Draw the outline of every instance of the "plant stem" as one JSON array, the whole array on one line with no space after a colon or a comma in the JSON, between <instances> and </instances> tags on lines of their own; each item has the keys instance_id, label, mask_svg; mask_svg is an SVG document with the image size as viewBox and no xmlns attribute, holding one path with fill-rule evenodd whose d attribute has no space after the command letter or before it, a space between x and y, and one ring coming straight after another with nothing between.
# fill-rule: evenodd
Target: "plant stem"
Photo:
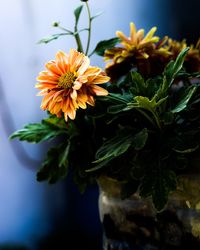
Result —
<instances>
[{"instance_id":1,"label":"plant stem","mask_svg":"<svg viewBox=\"0 0 200 250\"><path fill-rule=\"evenodd\" d=\"M88 38L86 50L85 54L87 55L89 50L90 43L91 37L91 24L92 20L91 19L91 15L89 6L88 2L84 2L86 3L86 7L87 9L89 22L88 33Z\"/></svg>"},{"instance_id":2,"label":"plant stem","mask_svg":"<svg viewBox=\"0 0 200 250\"><path fill-rule=\"evenodd\" d=\"M138 111L152 123L150 124L154 124L152 125L156 126L154 122L148 114L141 109L140 108L136 108L137 112Z\"/></svg>"},{"instance_id":3,"label":"plant stem","mask_svg":"<svg viewBox=\"0 0 200 250\"><path fill-rule=\"evenodd\" d=\"M79 52L84 53L83 48L79 34L77 31L78 31L77 26L76 24L74 30L74 35L77 45L77 49Z\"/></svg>"},{"instance_id":4,"label":"plant stem","mask_svg":"<svg viewBox=\"0 0 200 250\"><path fill-rule=\"evenodd\" d=\"M157 125L161 131L162 131L162 130L159 118L158 117L155 112L152 112L153 115Z\"/></svg>"},{"instance_id":5,"label":"plant stem","mask_svg":"<svg viewBox=\"0 0 200 250\"><path fill-rule=\"evenodd\" d=\"M73 32L59 25L57 27L64 31L65 31L71 34L72 36L73 34Z\"/></svg>"}]
</instances>

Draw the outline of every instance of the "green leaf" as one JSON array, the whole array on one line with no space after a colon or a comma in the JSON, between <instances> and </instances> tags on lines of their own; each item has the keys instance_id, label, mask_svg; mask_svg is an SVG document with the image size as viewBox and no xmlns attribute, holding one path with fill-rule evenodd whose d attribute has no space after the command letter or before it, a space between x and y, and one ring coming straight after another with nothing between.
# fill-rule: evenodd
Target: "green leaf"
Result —
<instances>
[{"instance_id":1,"label":"green leaf","mask_svg":"<svg viewBox=\"0 0 200 250\"><path fill-rule=\"evenodd\" d=\"M114 102L118 104L122 104L120 103L126 104L132 100L132 95L131 95L127 93L120 94L114 93L110 93L106 96L102 98L104 98L104 100L108 101L106 100Z\"/></svg>"},{"instance_id":2,"label":"green leaf","mask_svg":"<svg viewBox=\"0 0 200 250\"><path fill-rule=\"evenodd\" d=\"M137 150L141 150L145 145L148 138L148 132L146 128L145 128L142 130L134 136L133 141L133 145L136 151Z\"/></svg>"},{"instance_id":3,"label":"green leaf","mask_svg":"<svg viewBox=\"0 0 200 250\"><path fill-rule=\"evenodd\" d=\"M192 148L183 149L179 149L173 148L172 150L178 153L183 154L191 153L195 151L199 148L199 145L196 146Z\"/></svg>"},{"instance_id":4,"label":"green leaf","mask_svg":"<svg viewBox=\"0 0 200 250\"><path fill-rule=\"evenodd\" d=\"M152 197L153 202L157 210L160 211L163 209L166 204L168 200L168 197L170 192L175 190L177 182L175 173L174 172L169 170L164 170L166 171L162 171L160 176L157 176L157 179L153 188Z\"/></svg>"},{"instance_id":5,"label":"green leaf","mask_svg":"<svg viewBox=\"0 0 200 250\"><path fill-rule=\"evenodd\" d=\"M87 173L96 171L106 166L108 166L108 165L113 158L111 157L113 156L109 157L96 165L96 166L89 169L84 170L87 172ZM95 163L94 161L93 163Z\"/></svg>"},{"instance_id":6,"label":"green leaf","mask_svg":"<svg viewBox=\"0 0 200 250\"><path fill-rule=\"evenodd\" d=\"M54 183L60 179L65 177L67 175L68 169L68 158L70 146L70 143L68 143L66 147L66 144L60 145L56 147L49 149L48 154L47 152L47 157L44 161L41 168L37 173L37 180L39 181L43 181L45 180L52 184L53 183Z\"/></svg>"},{"instance_id":7,"label":"green leaf","mask_svg":"<svg viewBox=\"0 0 200 250\"><path fill-rule=\"evenodd\" d=\"M142 76L137 72L131 72L131 78L133 86L131 89L131 92L136 96L145 96L146 89L147 87L145 82Z\"/></svg>"},{"instance_id":8,"label":"green leaf","mask_svg":"<svg viewBox=\"0 0 200 250\"><path fill-rule=\"evenodd\" d=\"M117 157L126 152L131 145L132 139L132 134L128 133L124 130L122 130L116 136L111 139L106 141L99 149L96 154L97 161L96 159L93 163L98 163L107 159L112 159Z\"/></svg>"},{"instance_id":9,"label":"green leaf","mask_svg":"<svg viewBox=\"0 0 200 250\"><path fill-rule=\"evenodd\" d=\"M121 112L125 109L127 105L125 104L116 104L118 105L113 105L108 107L107 112L111 114L116 114Z\"/></svg>"},{"instance_id":10,"label":"green leaf","mask_svg":"<svg viewBox=\"0 0 200 250\"><path fill-rule=\"evenodd\" d=\"M94 164L98 164L96 166L87 170L86 171L86 172L90 172L95 171L107 165L113 159L121 155L126 152L131 145L131 141L132 141L131 137L133 136L128 129L121 129L123 130L119 131L117 135L111 139L104 142L104 144L97 150L96 155L96 159L98 160L93 161Z\"/></svg>"},{"instance_id":11,"label":"green leaf","mask_svg":"<svg viewBox=\"0 0 200 250\"><path fill-rule=\"evenodd\" d=\"M184 64L185 57L190 48L188 47L185 48L181 51L177 57L173 66L172 74L175 75L182 69L183 62Z\"/></svg>"},{"instance_id":12,"label":"green leaf","mask_svg":"<svg viewBox=\"0 0 200 250\"><path fill-rule=\"evenodd\" d=\"M182 97L181 100L172 111L171 109L172 114L173 113L177 113L185 109L186 108L188 103L196 90L196 88L198 87L194 86L193 87L188 89L188 92L185 93L185 96Z\"/></svg>"},{"instance_id":13,"label":"green leaf","mask_svg":"<svg viewBox=\"0 0 200 250\"><path fill-rule=\"evenodd\" d=\"M65 167L66 169L68 166L68 157L70 149L70 141L69 141L66 147L66 149L65 147L63 151L61 151L61 153L59 155L59 160L58 158L59 163L59 165L58 163L59 168Z\"/></svg>"},{"instance_id":14,"label":"green leaf","mask_svg":"<svg viewBox=\"0 0 200 250\"><path fill-rule=\"evenodd\" d=\"M164 77L163 81L162 92L165 93L171 85L173 82L175 78L179 72L182 68L185 58L186 55L189 49L189 47L187 47L180 52L175 61L170 61L166 67L164 73Z\"/></svg>"},{"instance_id":15,"label":"green leaf","mask_svg":"<svg viewBox=\"0 0 200 250\"><path fill-rule=\"evenodd\" d=\"M71 124L68 124L68 126L66 125L66 121L63 119L56 117L58 116L53 115L49 115L49 117L42 120L42 124L43 123L49 126L53 126L56 129L62 129L66 130L70 127L69 125Z\"/></svg>"},{"instance_id":16,"label":"green leaf","mask_svg":"<svg viewBox=\"0 0 200 250\"><path fill-rule=\"evenodd\" d=\"M143 109L151 111L155 109L157 104L155 100L155 99L150 100L148 97L138 96L137 95L134 99L135 103L138 108L143 108Z\"/></svg>"},{"instance_id":17,"label":"green leaf","mask_svg":"<svg viewBox=\"0 0 200 250\"><path fill-rule=\"evenodd\" d=\"M154 204L157 211L161 211L163 209L167 202L168 198L170 192L176 189L177 179L176 181L176 176L174 172L168 169L163 168L160 166L151 164L147 170L146 174L142 181L140 188L140 194L143 198L150 197L151 195Z\"/></svg>"},{"instance_id":18,"label":"green leaf","mask_svg":"<svg viewBox=\"0 0 200 250\"><path fill-rule=\"evenodd\" d=\"M124 128L120 131L119 131L117 135L111 139L106 141L105 142L99 149L96 153L96 156L97 160L93 161L94 162L92 163L99 164L94 167L85 171L90 172L95 171L107 165L110 161L119 156L125 153L130 147L131 145L135 150L139 150L141 149L145 146L148 136L147 129L145 128L141 131L135 134L133 130L128 128Z\"/></svg>"},{"instance_id":19,"label":"green leaf","mask_svg":"<svg viewBox=\"0 0 200 250\"><path fill-rule=\"evenodd\" d=\"M94 53L98 54L99 56L103 56L106 49L112 49L115 45L121 41L119 38L115 37L116 38L112 38L108 40L104 40L99 42L96 47L94 51Z\"/></svg>"},{"instance_id":20,"label":"green leaf","mask_svg":"<svg viewBox=\"0 0 200 250\"><path fill-rule=\"evenodd\" d=\"M75 22L75 26L77 26L80 16L81 13L83 8L83 5L82 5L78 7L74 10Z\"/></svg>"},{"instance_id":21,"label":"green leaf","mask_svg":"<svg viewBox=\"0 0 200 250\"><path fill-rule=\"evenodd\" d=\"M95 19L101 15L102 15L103 12L100 12L95 15L91 17L91 21Z\"/></svg>"},{"instance_id":22,"label":"green leaf","mask_svg":"<svg viewBox=\"0 0 200 250\"><path fill-rule=\"evenodd\" d=\"M73 32L67 32L63 33L60 33L51 35L42 39L38 42L40 44L45 43L46 44L52 41L57 39L62 36L69 35L73 35Z\"/></svg>"},{"instance_id":23,"label":"green leaf","mask_svg":"<svg viewBox=\"0 0 200 250\"><path fill-rule=\"evenodd\" d=\"M45 141L50 140L62 134L68 133L67 132L66 128L61 127L59 126L55 126L54 124L47 122L51 120L48 119L44 119L41 123L37 123L29 124L25 125L24 128L16 131L8 138L12 139L17 138L22 141L26 141L30 143L37 143ZM52 117L51 121L52 123L52 119L53 119Z\"/></svg>"},{"instance_id":24,"label":"green leaf","mask_svg":"<svg viewBox=\"0 0 200 250\"><path fill-rule=\"evenodd\" d=\"M150 99L154 97L157 100L163 97L164 96L158 96L158 91L161 85L162 85L163 79L162 77L158 76L154 78L151 78L147 79L145 84L146 86L146 91L145 89L146 97L147 95Z\"/></svg>"},{"instance_id":25,"label":"green leaf","mask_svg":"<svg viewBox=\"0 0 200 250\"><path fill-rule=\"evenodd\" d=\"M155 107L160 105L164 100L162 95L160 96L159 97L159 92L162 85L163 79L160 77L150 78L145 81L141 75L137 72L133 72L135 71L131 72L131 76L132 86L130 90L134 97L135 95L136 99L138 95L142 97L147 99L145 100L149 100L150 102L155 104Z\"/></svg>"},{"instance_id":26,"label":"green leaf","mask_svg":"<svg viewBox=\"0 0 200 250\"><path fill-rule=\"evenodd\" d=\"M127 104L127 106L124 110L124 111L132 109L136 109L137 110L155 126L158 126L160 130L161 128L160 119L159 114L156 109L158 107L167 100L168 96L165 97L157 101L156 100L155 95L151 100L147 97L139 96L135 96L137 97L134 97L134 101ZM153 117L149 115L147 111L151 113L153 116ZM142 109L147 110L145 111Z\"/></svg>"},{"instance_id":27,"label":"green leaf","mask_svg":"<svg viewBox=\"0 0 200 250\"><path fill-rule=\"evenodd\" d=\"M163 98L157 101L156 102L156 98L149 99L148 97L140 96L136 96L134 99L134 101L129 103L128 104L127 108L129 109L134 108L141 108L147 110L151 112L154 112L156 108L157 107L163 103L168 97Z\"/></svg>"}]
</instances>

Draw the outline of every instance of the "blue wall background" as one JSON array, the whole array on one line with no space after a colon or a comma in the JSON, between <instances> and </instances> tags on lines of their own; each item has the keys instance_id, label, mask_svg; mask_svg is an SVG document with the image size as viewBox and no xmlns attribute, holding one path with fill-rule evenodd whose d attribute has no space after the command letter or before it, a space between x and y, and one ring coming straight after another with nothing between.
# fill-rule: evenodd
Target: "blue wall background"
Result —
<instances>
[{"instance_id":1,"label":"blue wall background","mask_svg":"<svg viewBox=\"0 0 200 250\"><path fill-rule=\"evenodd\" d=\"M75 44L72 38L62 38L46 45L38 45L37 41L45 36L59 32L50 25L55 21L60 21L62 25L68 28L73 28L74 21L73 10L81 3L77 0L9 0L0 2L0 126L0 249L9 244L13 245L11 249L15 249L14 246L21 245L30 250L47 249L62 249L57 246L62 243L66 248L71 240L73 241L74 249L78 249L78 243L82 244L82 249L100 249L101 239L101 227L98 216L98 190L96 186L90 187L84 195L80 195L78 191L69 178L51 186L45 183L36 183L35 174L47 149L48 144L34 145L8 140L8 136L15 130L20 128L28 122L39 122L46 114L39 109L41 99L36 96L37 91L34 87L36 77L39 71L43 70L45 62L54 58L56 52L60 49L68 52ZM199 13L200 5L198 0L178 0L174 1L170 0L117 0L89 0L93 15L103 10L102 15L95 20L93 26L91 48L93 48L99 40L107 39L115 36L115 30L120 30L129 35L129 22L133 20L138 28L143 28L147 31L154 26L158 27L157 35L161 36L168 35L176 39L186 38L192 43L199 35ZM104 67L103 59L95 56L91 58L92 64ZM85 27L87 23L86 12L81 19L81 26Z\"/></svg>"}]
</instances>

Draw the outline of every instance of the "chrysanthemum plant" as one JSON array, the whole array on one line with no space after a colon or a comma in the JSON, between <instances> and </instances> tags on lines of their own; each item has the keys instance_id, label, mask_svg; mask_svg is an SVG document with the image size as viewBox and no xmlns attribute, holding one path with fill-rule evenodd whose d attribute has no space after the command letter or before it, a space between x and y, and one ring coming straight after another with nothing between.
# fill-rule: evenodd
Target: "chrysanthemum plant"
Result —
<instances>
[{"instance_id":1,"label":"chrysanthemum plant","mask_svg":"<svg viewBox=\"0 0 200 250\"><path fill-rule=\"evenodd\" d=\"M54 26L64 31L41 40L40 43L47 43L62 36L73 35L77 45L77 49L70 49L69 54L59 51L54 59L46 64L46 69L39 74L36 86L40 91L38 95L43 96L41 108L48 111L48 116L39 123L31 123L11 135L11 139L17 138L30 143L39 143L56 139L50 148L37 174L37 180L53 183L65 177L70 170L75 182L82 192L89 183L94 183L100 176L106 176L122 182L122 198L126 198L138 190L141 197L151 197L157 210L161 210L165 205L169 195L177 186L179 176L189 173L196 173L197 169L194 163L199 154L200 136L200 41L195 45L187 46L185 40L178 42L166 37L161 39L153 34L157 31L154 26L145 36L143 28L137 31L134 23L130 23L130 37L125 36L122 32L116 32L116 37L99 42L96 47L88 56L90 43L92 22L95 17L91 16L88 1L82 1L86 2L74 11L75 19L75 30L71 31L54 22ZM95 53L103 57L107 63L104 70L90 65L90 58ZM80 30L78 28L79 20L84 4L88 12L89 20L88 28ZM80 35L83 31L88 32L88 40L86 46L82 44Z\"/></svg>"}]
</instances>

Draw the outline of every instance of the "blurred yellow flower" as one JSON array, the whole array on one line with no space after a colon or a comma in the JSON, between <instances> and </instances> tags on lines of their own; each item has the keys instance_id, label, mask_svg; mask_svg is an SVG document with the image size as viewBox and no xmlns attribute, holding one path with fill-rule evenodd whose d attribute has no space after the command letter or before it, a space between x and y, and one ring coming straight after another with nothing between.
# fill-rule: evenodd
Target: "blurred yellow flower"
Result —
<instances>
[{"instance_id":1,"label":"blurred yellow flower","mask_svg":"<svg viewBox=\"0 0 200 250\"><path fill-rule=\"evenodd\" d=\"M90 61L88 57L74 49L70 49L69 55L61 51L56 54L56 59L49 62L45 65L47 70L40 72L37 78L38 83L34 86L40 90L42 90L37 94L44 97L41 104L41 108L44 110L49 110L51 114L54 114L61 118L63 112L66 122L69 118L74 120L76 116L76 111L79 107L85 109L87 104L94 106L95 103L94 98L95 95L100 96L104 96L108 94L108 91L101 87L97 86L97 84L102 84L107 82L111 79L99 68L90 66Z\"/></svg>"},{"instance_id":2,"label":"blurred yellow flower","mask_svg":"<svg viewBox=\"0 0 200 250\"><path fill-rule=\"evenodd\" d=\"M105 55L105 60L108 60L112 59L116 63L120 63L123 61L128 57L134 56L136 58L147 58L149 57L148 50L150 50L154 48L155 44L159 41L159 37L154 35L157 29L158 28L154 27L144 36L144 29L140 29L137 31L134 23L132 21L130 24L130 36L126 37L124 33L120 31L117 31L116 34L121 40L121 43L122 47L114 48L115 49L106 50Z\"/></svg>"},{"instance_id":3,"label":"blurred yellow flower","mask_svg":"<svg viewBox=\"0 0 200 250\"><path fill-rule=\"evenodd\" d=\"M195 72L200 71L200 39L199 39L196 44L197 45L192 44L191 43L190 48L186 56L185 61L185 66L189 72ZM180 42L172 39L168 39L168 43L166 47L168 50L172 55L171 59L175 59L182 50L188 46L185 39Z\"/></svg>"},{"instance_id":4,"label":"blurred yellow flower","mask_svg":"<svg viewBox=\"0 0 200 250\"><path fill-rule=\"evenodd\" d=\"M177 41L170 38L169 38L167 42L167 44L166 48L172 53L173 57L177 57L177 56L180 52L181 50L186 48L187 47L186 40L184 39L181 41Z\"/></svg>"}]
</instances>

